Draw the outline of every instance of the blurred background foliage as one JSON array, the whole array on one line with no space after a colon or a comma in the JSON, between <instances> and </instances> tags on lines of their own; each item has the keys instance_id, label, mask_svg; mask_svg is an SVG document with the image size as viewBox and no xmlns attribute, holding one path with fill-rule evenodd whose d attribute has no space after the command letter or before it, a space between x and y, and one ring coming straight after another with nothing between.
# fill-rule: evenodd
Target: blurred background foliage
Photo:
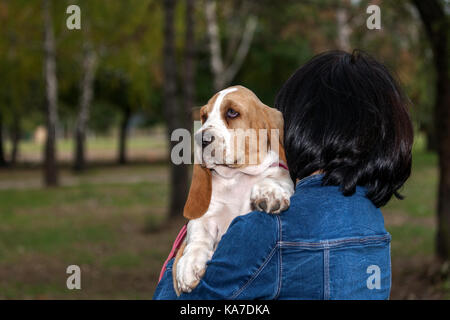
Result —
<instances>
[{"instance_id":1,"label":"blurred background foliage","mask_svg":"<svg viewBox=\"0 0 450 320\"><path fill-rule=\"evenodd\" d=\"M449 298L448 264L438 262L434 257L438 171L433 114L436 78L432 50L417 10L411 1L363 0L289 0L281 1L259 0L190 0L186 1L140 0L115 1L99 0L58 1L54 0L0 0L0 168L0 298L151 298L159 271L182 221L180 212L170 212L170 190L174 190L168 157L169 149L166 87L168 80L165 67L167 36L167 9L171 4L174 11L174 61L177 114L185 100L181 92L188 84L193 86L193 98L185 104L189 108L203 105L216 91L214 70L211 65L211 23L205 13L205 6L214 2L221 58L225 70L242 57L230 84L240 84L252 89L268 106L273 106L276 93L293 72L315 54L332 49L351 51L356 48L366 51L387 65L400 81L412 103L411 113L416 131L413 175L404 188L405 201L393 200L384 210L387 228L393 234L393 298ZM44 4L49 5L56 69L57 93L56 155L60 179L50 188L44 188L41 171L46 159L48 104L45 62L52 58L44 49ZM79 264L83 269L82 291L68 291L65 286L65 267L71 264ZM81 9L81 30L68 30L66 7L76 3ZM366 7L376 3L381 9L381 30L368 30ZM186 79L184 65L189 58L186 54L187 48L193 49L193 76ZM81 130L81 141L86 141L81 165L77 166L77 130ZM193 36L190 42L185 39L191 15ZM448 16L448 1L440 1ZM250 17L255 24L254 31L250 30ZM83 105L87 106L87 116L83 117ZM182 204L185 195L181 193L178 197Z\"/></svg>"},{"instance_id":2,"label":"blurred background foliage","mask_svg":"<svg viewBox=\"0 0 450 320\"><path fill-rule=\"evenodd\" d=\"M252 13L258 17L257 28L245 61L233 81L249 87L267 104L272 105L277 91L292 72L316 53L342 47L338 40L338 31L335 13L340 4L348 11L347 27L351 29L349 49L359 48L372 54L387 64L400 78L414 104L412 114L419 129L428 125L431 121L433 97L433 80L432 55L417 13L408 1L389 1L379 2L382 7L382 29L370 31L366 27L366 9L371 1L285 1L278 3L263 0L256 2L249 1ZM84 42L89 41L100 58L95 81L96 88L92 107L93 113L89 129L95 132L113 128L120 117L121 106L127 104L144 118L147 125L162 123L163 48L163 9L161 0L101 1L80 1L54 1L52 8L56 41L56 55L60 105L58 109L62 128L69 130L76 118L82 71L81 65ZM15 115L25 122L23 131L28 132L43 123L42 114L44 99L41 1L4 1L0 2L1 35L0 42L1 64L1 109L5 127L11 126ZM204 14L200 0L195 13L195 47L196 58L195 105L203 105L214 91L210 65ZM236 10L243 1L219 1L218 17L221 41L224 47L230 51L224 54L229 61L236 48L226 41L236 41L234 33L242 32L244 25L241 21L236 21ZM176 43L178 60L182 59L184 23L184 6L182 0L176 11ZM66 26L68 4L78 4L82 9L82 30L68 30ZM95 113L108 105L109 117L100 117Z\"/></svg>"}]
</instances>

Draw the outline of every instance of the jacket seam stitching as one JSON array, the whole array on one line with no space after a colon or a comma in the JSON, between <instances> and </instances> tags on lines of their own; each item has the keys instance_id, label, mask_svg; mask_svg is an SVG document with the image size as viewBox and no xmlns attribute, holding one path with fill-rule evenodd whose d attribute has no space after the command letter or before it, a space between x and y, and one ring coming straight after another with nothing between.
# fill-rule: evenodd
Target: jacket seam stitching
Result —
<instances>
[{"instance_id":1,"label":"jacket seam stitching","mask_svg":"<svg viewBox=\"0 0 450 320\"><path fill-rule=\"evenodd\" d=\"M269 262L272 258L278 247L278 243L276 243L274 247L269 254L264 262L252 276L247 282L230 297L230 299L234 299L246 289L258 276Z\"/></svg>"},{"instance_id":2,"label":"jacket seam stitching","mask_svg":"<svg viewBox=\"0 0 450 320\"><path fill-rule=\"evenodd\" d=\"M330 298L330 285L329 280L330 282L329 267L329 260L330 254L329 256L330 251L329 250L328 243L326 243L325 246L323 253L324 265L324 300L329 300Z\"/></svg>"},{"instance_id":3,"label":"jacket seam stitching","mask_svg":"<svg viewBox=\"0 0 450 320\"><path fill-rule=\"evenodd\" d=\"M375 243L379 243L386 242L386 240L390 240L390 236L386 235L381 237L369 237L358 239L348 239L338 240L326 241L326 246L329 248L340 246L346 244L356 244ZM325 247L325 241L319 242L291 242L281 241L279 245L283 246L304 247L324 249Z\"/></svg>"},{"instance_id":4,"label":"jacket seam stitching","mask_svg":"<svg viewBox=\"0 0 450 320\"><path fill-rule=\"evenodd\" d=\"M279 249L279 267L278 282L278 286L277 291L275 295L274 299L278 299L279 296L281 291L282 281L282 273L283 275L282 267L282 249L280 244ZM279 216L277 216L279 231L279 241L281 242L283 238L282 233L282 225L281 220Z\"/></svg>"}]
</instances>

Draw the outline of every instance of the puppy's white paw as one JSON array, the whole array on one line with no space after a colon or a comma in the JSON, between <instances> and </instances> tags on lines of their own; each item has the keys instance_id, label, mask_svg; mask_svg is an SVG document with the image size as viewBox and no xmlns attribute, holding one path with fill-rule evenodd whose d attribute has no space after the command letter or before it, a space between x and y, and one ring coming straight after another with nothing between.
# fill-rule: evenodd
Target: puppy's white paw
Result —
<instances>
[{"instance_id":1,"label":"puppy's white paw","mask_svg":"<svg viewBox=\"0 0 450 320\"><path fill-rule=\"evenodd\" d=\"M206 263L210 260L212 256L212 252L208 251L203 248L190 248L186 247L185 253L179 260L176 269L176 279L178 288L180 292L191 292L198 284L200 280L204 274L206 270Z\"/></svg>"},{"instance_id":2,"label":"puppy's white paw","mask_svg":"<svg viewBox=\"0 0 450 320\"><path fill-rule=\"evenodd\" d=\"M264 211L270 213L277 214L289 208L290 202L290 197L293 191L290 187L283 185L271 179L265 179L259 183L255 184L252 189L250 198L252 210Z\"/></svg>"}]
</instances>

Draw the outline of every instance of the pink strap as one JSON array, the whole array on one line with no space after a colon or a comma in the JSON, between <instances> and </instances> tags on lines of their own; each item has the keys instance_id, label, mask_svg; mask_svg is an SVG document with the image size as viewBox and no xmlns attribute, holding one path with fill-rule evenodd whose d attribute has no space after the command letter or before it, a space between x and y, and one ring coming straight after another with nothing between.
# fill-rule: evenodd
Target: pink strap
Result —
<instances>
[{"instance_id":1,"label":"pink strap","mask_svg":"<svg viewBox=\"0 0 450 320\"><path fill-rule=\"evenodd\" d=\"M283 167L282 168L289 171L288 167L283 163L281 162L279 162L279 167Z\"/></svg>"},{"instance_id":2,"label":"pink strap","mask_svg":"<svg viewBox=\"0 0 450 320\"><path fill-rule=\"evenodd\" d=\"M288 167L282 162L280 162L282 161L278 162L278 166L284 169L289 171ZM276 167L277 165L277 163L275 162L271 164L270 167Z\"/></svg>"},{"instance_id":3,"label":"pink strap","mask_svg":"<svg viewBox=\"0 0 450 320\"><path fill-rule=\"evenodd\" d=\"M172 258L176 256L178 250L183 242L186 235L187 229L187 224L185 224L181 229L174 242L171 250L168 257L165 262L161 270L158 283L161 280L165 272L168 263Z\"/></svg>"}]
</instances>

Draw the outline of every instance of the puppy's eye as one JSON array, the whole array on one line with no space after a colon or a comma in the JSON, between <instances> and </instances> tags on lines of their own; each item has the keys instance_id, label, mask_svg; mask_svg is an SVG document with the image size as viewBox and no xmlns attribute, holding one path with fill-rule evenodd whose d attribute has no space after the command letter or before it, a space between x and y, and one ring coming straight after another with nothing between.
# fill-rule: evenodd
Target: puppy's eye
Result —
<instances>
[{"instance_id":1,"label":"puppy's eye","mask_svg":"<svg viewBox=\"0 0 450 320\"><path fill-rule=\"evenodd\" d=\"M227 113L227 117L232 118L234 118L238 116L240 114L234 110L230 108L231 109L228 109Z\"/></svg>"}]
</instances>

